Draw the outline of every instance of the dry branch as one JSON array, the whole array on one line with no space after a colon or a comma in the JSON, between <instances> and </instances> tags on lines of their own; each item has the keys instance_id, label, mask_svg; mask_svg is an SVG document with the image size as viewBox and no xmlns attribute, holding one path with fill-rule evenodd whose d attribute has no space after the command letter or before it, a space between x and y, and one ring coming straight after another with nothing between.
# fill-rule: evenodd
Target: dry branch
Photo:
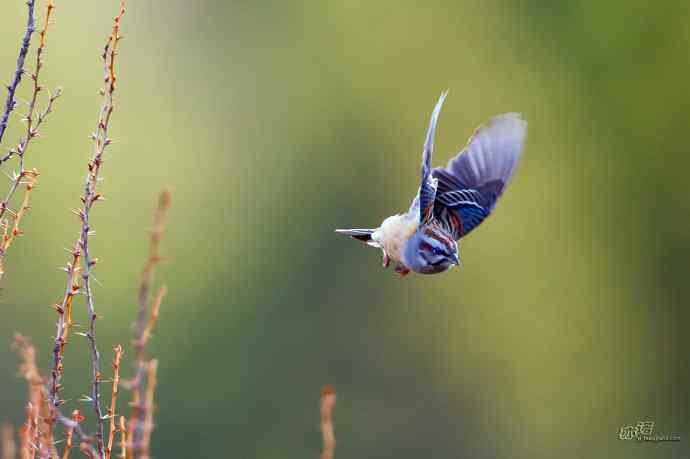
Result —
<instances>
[{"instance_id":1,"label":"dry branch","mask_svg":"<svg viewBox=\"0 0 690 459\"><path fill-rule=\"evenodd\" d=\"M16 445L14 433L14 429L11 424L4 423L2 426L1 441L0 445L2 449L2 459L16 459Z\"/></svg>"},{"instance_id":2,"label":"dry branch","mask_svg":"<svg viewBox=\"0 0 690 459\"><path fill-rule=\"evenodd\" d=\"M74 422L66 427L66 438L65 447L63 453L62 459L69 459L70 453L73 446L73 436L75 429L84 419L80 414L79 410L74 410L71 419Z\"/></svg>"},{"instance_id":3,"label":"dry branch","mask_svg":"<svg viewBox=\"0 0 690 459\"><path fill-rule=\"evenodd\" d=\"M28 387L28 396L29 402L27 412L27 421L28 437L30 441L31 454L38 454L42 457L54 457L57 453L54 445L53 428L54 424L50 414L45 379L41 376L36 363L36 354L35 349L29 340L18 334L15 337L14 346L19 353L22 360L19 370L20 375L26 380Z\"/></svg>"},{"instance_id":4,"label":"dry branch","mask_svg":"<svg viewBox=\"0 0 690 459\"><path fill-rule=\"evenodd\" d=\"M79 291L78 279L79 265L81 254L78 243L71 252L72 260L64 269L67 274L67 285L61 302L53 305L58 314L57 328L53 353L53 366L51 372L51 381L49 389L49 398L52 408L56 408L62 405L63 401L59 399L59 392L62 386L61 382L64 371L63 360L64 362L64 349L67 342L70 330L73 324L72 317L72 306L74 297Z\"/></svg>"},{"instance_id":5,"label":"dry branch","mask_svg":"<svg viewBox=\"0 0 690 459\"><path fill-rule=\"evenodd\" d=\"M114 109L113 97L117 83L116 66L121 21L125 13L125 1L121 0L120 7L102 54L104 85L101 91L102 100L96 129L92 136L94 145L83 190L81 208L75 211L81 222L79 235L70 253L71 260L64 269L67 274L65 291L60 302L52 306L58 312L51 370L47 380L40 375L35 360L35 350L29 341L20 336L16 337L16 346L22 356L21 374L29 384L29 400L26 411L26 421L19 433L21 458L69 459L74 445L86 456L101 459L111 459L118 432L120 436L120 458L129 457L136 452L139 457L150 458L151 435L154 428L154 398L157 381L158 360L146 361L146 347L156 323L166 290L163 286L151 301L150 294L156 267L161 261L159 249L170 203L170 194L167 190L160 194L150 237L149 257L145 266L139 291L139 313L135 330L136 366L137 374L134 395L135 429L128 428L126 416L117 416L117 403L120 385L120 367L123 355L122 346L115 347L110 405L104 417L101 405L101 388L100 357L97 346L95 325L97 318L92 287L92 271L97 261L90 250L92 208L102 197L98 189L105 152L112 141L109 135L110 122ZM45 111L38 108L39 93L44 89L39 83L48 28L54 7L53 0L47 0L47 10L36 53L36 69L30 76L33 86L25 117L26 131L19 143L0 159L0 165L17 157L20 171L12 175L9 190L0 204L0 277L2 273L3 256L21 233L20 224L30 208L30 199L38 174L36 170L26 170L25 163L27 148L33 139L39 136L39 128L51 112L60 90L50 95ZM93 437L86 434L79 425L84 419L78 410L73 411L71 418L63 415L60 408L66 402L60 398L64 371L64 352L73 325L72 312L74 297L83 290L89 322L84 336L88 339L91 357L91 396L87 397L96 415L96 431ZM15 104L14 94L24 72L24 61L28 52L33 31L34 0L28 0L29 18L15 77L9 88L10 92L2 119L1 138ZM3 429L2 451L13 458L13 436L11 430ZM64 450L60 455L55 447L54 428L59 422L64 428ZM21 185L26 185L20 208L15 212L10 209L10 203ZM104 438L104 423L108 419L109 423L107 443ZM139 432L135 442L129 443L132 432Z\"/></svg>"},{"instance_id":6,"label":"dry branch","mask_svg":"<svg viewBox=\"0 0 690 459\"><path fill-rule=\"evenodd\" d=\"M26 421L19 432L20 445L19 452L22 459L34 458L69 459L75 444L85 456L100 459L112 459L118 432L120 445L119 459L138 456L150 459L151 436L154 428L155 396L158 360L146 360L146 348L156 324L166 288L162 287L151 300L151 291L157 265L161 262L160 245L170 203L170 191L160 193L149 240L149 251L139 290L139 306L134 339L136 376L132 381L120 380L120 370L123 354L122 346L115 347L111 400L105 416L101 404L101 386L100 357L97 346L95 325L97 318L92 287L92 271L97 261L90 252L90 239L93 234L91 223L92 208L102 197L98 189L105 152L112 141L108 134L114 106L113 95L116 88L116 63L121 21L125 13L125 1L121 0L120 7L102 54L104 85L101 91L102 100L96 129L92 136L94 146L83 191L81 208L75 211L81 222L79 235L70 253L70 261L64 269L67 274L65 291L60 302L53 305L58 314L51 369L48 379L42 377L36 365L34 348L26 338L17 336L15 345L22 357L21 374L29 384L29 400L26 406ZM54 101L61 95L59 90L50 96L45 111L38 108L39 94L43 89L39 83L47 32L54 5L52 0L47 0L47 10L36 54L36 70L30 74L33 88L24 120L27 124L26 131L17 146L0 158L0 164L18 157L19 171L11 177L10 189L0 205L0 277L3 257L21 231L20 224L30 208L30 199L38 174L36 170L27 170L24 165L27 149L32 140L40 135L38 129L52 111ZM70 417L63 416L60 407L66 402L60 398L64 372L64 352L73 326L72 313L74 297L83 290L89 322L84 336L88 339L91 357L91 396L87 397L96 415L96 431L94 436L87 435L79 424L85 419L75 409ZM33 29L34 0L29 0L29 23L17 67L22 69L11 85L0 136L4 133L10 113L15 107L14 92L21 79ZM133 389L133 404L129 427L126 417L117 415L117 403L120 385ZM11 429L6 427L2 433L2 459L14 458L16 447ZM59 423L65 429L64 449L60 455L57 451L54 430ZM21 185L26 185L20 208L15 212L10 209L10 203ZM107 442L104 437L104 423L108 419L109 423Z\"/></svg>"},{"instance_id":7,"label":"dry branch","mask_svg":"<svg viewBox=\"0 0 690 459\"><path fill-rule=\"evenodd\" d=\"M147 384L144 401L145 407L145 416L143 424L143 431L141 445L141 459L150 459L150 441L152 432L154 428L153 415L155 407L154 404L154 396L157 383L157 375L158 361L154 359L148 363L147 376Z\"/></svg>"},{"instance_id":8,"label":"dry branch","mask_svg":"<svg viewBox=\"0 0 690 459\"><path fill-rule=\"evenodd\" d=\"M160 193L154 214L152 227L149 238L149 255L142 273L142 278L139 290L139 310L135 327L135 336L134 345L136 350L135 363L136 372L135 376L128 386L132 391L132 409L127 429L128 443L128 458L133 458L135 453L142 447L144 433L143 422L149 414L147 408L142 380L146 369L146 347L158 318L161 304L167 290L165 286L161 288L155 297L149 312L150 291L156 268L162 258L160 254L160 242L164 231L168 213L171 203L171 193L168 189Z\"/></svg>"},{"instance_id":9,"label":"dry branch","mask_svg":"<svg viewBox=\"0 0 690 459\"><path fill-rule=\"evenodd\" d=\"M126 433L127 435L126 426L126 420L125 416L120 416L119 421L119 427L118 429L120 433L120 452L119 459L126 459L127 455L127 440Z\"/></svg>"},{"instance_id":10,"label":"dry branch","mask_svg":"<svg viewBox=\"0 0 690 459\"><path fill-rule=\"evenodd\" d=\"M55 100L61 95L61 90L57 89L50 97L46 108L43 112L38 111L38 100L39 94L44 88L39 84L39 79L43 65L43 55L46 44L46 39L52 13L55 8L53 0L48 0L45 17L40 34L40 39L36 54L35 69L30 75L32 82L32 92L26 113L23 120L27 123L25 133L15 148L10 149L8 153L0 159L0 165L16 155L19 159L18 166L19 172L12 174L9 190L4 198L0 203L0 220L7 230L10 225L4 215L9 211L12 215L14 224L11 232L5 234L3 245L0 249L0 278L3 273L2 261L11 242L20 233L19 226L21 219L28 209L29 197L38 173L35 169L31 171L25 169L25 157L31 140L39 136L39 129L47 117L52 111ZM27 185L21 208L15 214L9 210L10 203L20 185L24 183ZM31 16L33 16L34 0L27 3L30 4ZM10 97L14 100L14 90L10 90L8 97L8 105ZM4 134L7 120L5 119L1 133ZM22 57L21 62L23 72L24 59ZM9 116L9 111L5 113ZM33 22L31 27L33 31Z\"/></svg>"},{"instance_id":11,"label":"dry branch","mask_svg":"<svg viewBox=\"0 0 690 459\"><path fill-rule=\"evenodd\" d=\"M336 396L335 392L331 386L326 386L322 389L321 396L321 424L320 422L323 441L323 447L321 457L321 459L334 459L335 446L336 444L332 419L332 413L336 400Z\"/></svg>"},{"instance_id":12,"label":"dry branch","mask_svg":"<svg viewBox=\"0 0 690 459\"><path fill-rule=\"evenodd\" d=\"M136 326L137 340L141 341L143 336L147 321L149 294L155 273L155 269L161 260L160 249L160 243L167 219L167 215L171 202L171 192L165 189L159 196L157 206L154 215L152 228L150 232L149 247L149 256L142 274L142 279L139 291L139 312Z\"/></svg>"},{"instance_id":13,"label":"dry branch","mask_svg":"<svg viewBox=\"0 0 690 459\"><path fill-rule=\"evenodd\" d=\"M11 83L7 85L8 92L3 113L0 119L0 142L2 141L6 128L8 124L10 115L16 106L15 93L20 83L25 72L24 67L25 60L29 49L32 35L34 31L34 18L35 0L28 0L26 3L28 11L25 33L21 43L16 66Z\"/></svg>"},{"instance_id":14,"label":"dry branch","mask_svg":"<svg viewBox=\"0 0 690 459\"><path fill-rule=\"evenodd\" d=\"M32 404L28 401L26 408L26 420L24 425L22 426L20 434L21 438L20 447L20 455L22 459L33 459L35 456L36 443L34 442L33 427L33 422L34 410Z\"/></svg>"},{"instance_id":15,"label":"dry branch","mask_svg":"<svg viewBox=\"0 0 690 459\"><path fill-rule=\"evenodd\" d=\"M105 149L113 142L108 136L111 117L114 110L113 96L116 86L116 79L115 66L118 45L121 39L120 30L121 20L125 13L125 1L122 0L119 13L114 19L112 30L106 42L102 56L104 71L104 87L101 91L103 98L96 130L92 136L94 143L94 153L88 164L88 171L82 198L83 207L78 213L81 220L81 229L78 244L82 252L82 279L89 318L89 326L86 335L90 345L92 369L91 399L97 422L96 438L98 457L105 458L104 436L104 418L101 403L100 382L101 384L100 357L96 340L96 322L97 318L92 287L92 270L97 260L92 256L89 244L92 231L90 220L92 207L102 197L97 191Z\"/></svg>"},{"instance_id":16,"label":"dry branch","mask_svg":"<svg viewBox=\"0 0 690 459\"><path fill-rule=\"evenodd\" d=\"M113 376L111 398L111 403L108 410L109 426L109 436L107 446L105 452L106 459L110 459L111 458L114 441L117 428L116 427L116 414L117 398L119 393L120 373L120 366L123 350L121 345L117 345L114 349L115 357L112 365L113 371Z\"/></svg>"},{"instance_id":17,"label":"dry branch","mask_svg":"<svg viewBox=\"0 0 690 459\"><path fill-rule=\"evenodd\" d=\"M11 229L8 220L2 220L0 224L3 228L3 232L2 241L0 241L0 279L4 272L4 257L15 238L21 234L20 225L22 220L30 208L29 204L31 193L35 185L38 174L36 170L32 171L24 171L23 174L27 178L24 196L17 212L13 216L13 223Z\"/></svg>"}]
</instances>

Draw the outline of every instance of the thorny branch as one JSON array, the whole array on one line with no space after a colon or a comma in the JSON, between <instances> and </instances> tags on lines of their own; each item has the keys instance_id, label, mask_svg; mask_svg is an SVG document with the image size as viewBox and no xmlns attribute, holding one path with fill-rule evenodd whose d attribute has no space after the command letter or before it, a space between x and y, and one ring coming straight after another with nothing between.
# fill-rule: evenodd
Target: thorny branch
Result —
<instances>
[{"instance_id":1,"label":"thorny branch","mask_svg":"<svg viewBox=\"0 0 690 459\"><path fill-rule=\"evenodd\" d=\"M34 16L35 0L29 0L26 2L28 11L25 35L22 40L15 70L12 81L6 87L8 91L3 114L0 120L0 142L2 141L9 119L11 113L14 109L16 105L15 94L16 90L19 85L24 74L24 64L30 45L31 37L34 31Z\"/></svg>"},{"instance_id":2,"label":"thorny branch","mask_svg":"<svg viewBox=\"0 0 690 459\"><path fill-rule=\"evenodd\" d=\"M14 347L18 352L22 361L18 373L27 381L28 391L27 418L25 426L29 449L21 452L25 455L33 455L37 453L42 456L47 453L51 452L50 447L53 443L52 438L52 424L49 419L44 419L46 426L41 426L39 422L44 414L48 413L44 382L39 372L36 362L36 354L35 349L28 339L18 334L15 337Z\"/></svg>"},{"instance_id":3,"label":"thorny branch","mask_svg":"<svg viewBox=\"0 0 690 459\"><path fill-rule=\"evenodd\" d=\"M8 192L5 197L0 203L0 220L5 228L9 228L9 224L4 217L9 210L9 204L21 183L27 183L25 195L22 206L17 213L11 213L14 221L12 232L5 235L5 241L9 236L9 243L0 247L0 278L3 273L2 261L13 238L20 234L19 225L21 218L29 208L28 204L29 196L39 173L35 170L31 171L25 170L25 155L31 140L39 136L39 129L47 117L52 111L55 100L62 94L59 88L49 96L48 104L44 111L37 113L37 107L38 97L43 88L38 82L43 65L43 54L45 47L47 34L51 16L55 7L53 1L48 0L47 9L40 35L40 41L36 52L35 71L29 75L32 81L32 93L24 119L26 123L26 130L23 137L15 148L10 149L6 155L0 158L0 165L15 155L19 157L19 172L13 174ZM33 32L33 9L34 1L32 0L30 8L32 21L31 29ZM0 132L0 140L6 126L7 119L3 117L4 123ZM19 54L23 73L24 58L26 54ZM12 106L14 106L14 88L10 92L12 99ZM6 111L7 118L10 112ZM11 105L6 105L6 109Z\"/></svg>"},{"instance_id":4,"label":"thorny branch","mask_svg":"<svg viewBox=\"0 0 690 459\"><path fill-rule=\"evenodd\" d=\"M61 387L62 376L64 372L63 362L64 358L64 349L67 342L70 330L73 324L72 317L72 305L74 297L79 291L78 279L79 265L81 254L78 243L71 252L72 260L64 269L67 274L67 283L64 295L60 303L53 305L53 307L58 313L57 328L53 353L53 364L51 372L51 379L49 387L49 399L52 407L55 409L62 405L64 402L58 398Z\"/></svg>"},{"instance_id":5,"label":"thorny branch","mask_svg":"<svg viewBox=\"0 0 690 459\"><path fill-rule=\"evenodd\" d=\"M144 391L142 382L146 368L146 347L152 331L158 318L160 306L166 293L166 288L162 287L156 295L149 311L150 292L156 266L161 262L160 243L167 219L167 215L171 202L171 192L165 189L159 196L157 207L154 213L153 223L149 238L149 256L143 270L139 293L139 310L135 327L135 338L134 343L136 351L136 372L135 376L128 386L133 392L131 405L132 409L128 427L128 457L132 458L134 454L142 445L144 433L143 422L148 414Z\"/></svg>"},{"instance_id":6,"label":"thorny branch","mask_svg":"<svg viewBox=\"0 0 690 459\"><path fill-rule=\"evenodd\" d=\"M100 365L100 356L97 348L95 327L97 318L91 282L92 278L91 271L97 260L91 255L89 243L92 232L90 221L92 207L101 197L97 190L105 150L112 141L108 136L110 119L114 110L113 96L116 86L116 79L115 66L118 46L121 39L120 30L121 20L125 13L125 1L122 0L119 13L114 19L112 30L104 48L102 56L104 71L104 87L101 91L103 98L96 130L92 136L94 143L94 151L93 156L88 165L88 171L82 198L83 208L78 212L82 223L78 245L82 252L82 278L89 318L89 326L86 335L90 345L92 368L92 381L91 400L97 419L97 427L96 436L98 457L105 457L104 439L104 419L101 402L100 384L101 380Z\"/></svg>"},{"instance_id":7,"label":"thorny branch","mask_svg":"<svg viewBox=\"0 0 690 459\"><path fill-rule=\"evenodd\" d=\"M25 171L26 183L25 192L20 207L13 216L13 223L11 228L6 220L0 222L3 232L2 240L0 242L0 278L4 271L3 262L4 256L14 240L21 232L20 225L23 218L30 209L29 203L30 197L39 172L35 171Z\"/></svg>"},{"instance_id":8,"label":"thorny branch","mask_svg":"<svg viewBox=\"0 0 690 459\"><path fill-rule=\"evenodd\" d=\"M22 363L20 367L20 374L27 381L29 388L29 403L27 409L27 422L20 436L22 440L20 450L27 454L22 453L22 457L29 456L44 447L50 448L49 455L47 452L45 457L57 457L53 432L53 428L56 422L62 423L70 434L76 433L84 443L90 444L93 440L81 428L79 424L84 418L73 415L71 419L63 415L57 406L52 405L44 379L40 374L36 362L35 349L29 340L20 335L15 335L15 347L18 351L22 359ZM39 430L39 415L45 425L44 429ZM66 452L68 458L70 453Z\"/></svg>"},{"instance_id":9,"label":"thorny branch","mask_svg":"<svg viewBox=\"0 0 690 459\"><path fill-rule=\"evenodd\" d=\"M79 236L70 254L71 260L64 269L67 274L65 292L61 301L52 306L58 313L52 368L48 378L41 377L35 362L35 350L28 341L18 336L16 345L23 357L22 374L29 383L30 393L26 411L26 423L20 432L22 458L69 459L77 438L80 451L86 456L99 459L112 459L116 434L120 434L120 459L130 457L136 452L149 459L151 435L154 427L154 396L157 383L158 360L146 361L145 349L157 320L166 289L162 286L151 302L151 288L156 267L161 260L159 248L170 202L170 193L166 190L160 195L150 236L149 256L143 272L139 293L139 310L135 333L136 363L137 375L133 382L120 381L120 367L123 351L121 346L116 346L113 367L113 382L110 405L105 416L102 409L100 387L102 379L95 329L96 315L91 282L93 278L91 271L96 263L89 250L91 231L90 219L92 206L102 198L97 189L105 150L112 142L109 136L109 127L114 107L113 99L117 78L115 73L118 46L121 39L120 25L125 12L125 0L121 0L119 13L114 20L112 31L103 50L104 86L101 92L102 100L97 127L93 134L94 150L89 165L82 198L82 208L75 211L81 221ZM26 170L24 164L26 151L31 141L40 135L38 129L52 111L54 103L61 93L59 89L50 96L45 111L38 108L39 94L43 89L39 81L49 22L54 7L53 0L47 0L47 10L36 55L36 69L30 76L34 86L24 120L27 124L26 132L17 145L0 158L0 165L14 157L19 158L19 172L12 175L10 188L4 200L0 201L0 250L0 277L2 273L2 258L16 237L21 234L20 225L29 208L29 200L38 175L36 170ZM88 330L83 335L88 339L91 353L91 396L87 397L96 413L97 429L94 436L87 435L79 425L84 419L78 410L74 410L71 417L64 416L60 408L65 402L60 396L64 371L64 351L73 325L72 310L74 297L81 291L79 279L81 278L89 316ZM15 107L14 93L24 73L24 64L33 31L34 0L28 0L30 18L17 65L18 71L8 89L10 93L2 119L0 139L4 134L10 114ZM128 429L126 416L117 416L116 410L120 384L134 388L134 410ZM53 434L56 424L64 426L65 446L62 455L58 454ZM27 185L20 207L15 213L8 207L20 185ZM5 428L2 440L3 452L13 449L13 433ZM104 423L110 419L107 445L104 439ZM13 219L12 224L3 218L7 213ZM129 437L136 432L134 443Z\"/></svg>"}]
</instances>

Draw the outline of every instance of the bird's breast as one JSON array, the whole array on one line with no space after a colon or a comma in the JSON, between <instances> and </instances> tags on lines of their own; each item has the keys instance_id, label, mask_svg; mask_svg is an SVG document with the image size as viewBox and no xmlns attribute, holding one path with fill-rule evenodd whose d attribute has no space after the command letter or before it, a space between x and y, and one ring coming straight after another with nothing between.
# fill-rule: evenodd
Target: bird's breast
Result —
<instances>
[{"instance_id":1,"label":"bird's breast","mask_svg":"<svg viewBox=\"0 0 690 459\"><path fill-rule=\"evenodd\" d=\"M391 259L397 262L402 262L402 255L407 242L417 230L418 226L418 222L416 218L412 218L406 214L402 214L389 217L385 219L377 231L373 233L372 239L379 243L382 248Z\"/></svg>"}]
</instances>

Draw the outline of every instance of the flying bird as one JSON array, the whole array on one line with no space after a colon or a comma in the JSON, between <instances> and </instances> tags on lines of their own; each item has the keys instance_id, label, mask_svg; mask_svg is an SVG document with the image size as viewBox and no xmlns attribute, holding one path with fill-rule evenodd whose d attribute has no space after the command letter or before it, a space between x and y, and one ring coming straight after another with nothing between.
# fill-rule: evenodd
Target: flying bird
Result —
<instances>
[{"instance_id":1,"label":"flying bird","mask_svg":"<svg viewBox=\"0 0 690 459\"><path fill-rule=\"evenodd\" d=\"M526 136L527 124L517 113L508 113L494 117L486 124L477 129L465 148L443 168L431 168L434 137L440 111L448 91L442 93L432 113L423 148L420 185L416 196L407 212L386 218L378 228L366 229L336 229L337 233L346 235L383 251L383 267L393 264L397 273L404 276L411 271L423 274L440 273L460 264L458 240L468 234L491 214L499 198L513 177L522 152Z\"/></svg>"}]
</instances>

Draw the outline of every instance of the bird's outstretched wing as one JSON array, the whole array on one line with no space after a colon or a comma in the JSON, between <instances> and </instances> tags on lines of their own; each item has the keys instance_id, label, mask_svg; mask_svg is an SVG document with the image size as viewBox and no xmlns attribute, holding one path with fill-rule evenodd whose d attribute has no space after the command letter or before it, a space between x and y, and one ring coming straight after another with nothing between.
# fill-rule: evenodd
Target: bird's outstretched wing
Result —
<instances>
[{"instance_id":1,"label":"bird's outstretched wing","mask_svg":"<svg viewBox=\"0 0 690 459\"><path fill-rule=\"evenodd\" d=\"M481 223L492 211L498 198L510 181L515 171L522 152L526 134L527 124L517 113L509 113L492 118L486 125L479 128L469 141L467 147L451 160L445 168L435 168L430 175L437 180L437 188L433 205L433 216L440 222L458 239L464 236Z\"/></svg>"},{"instance_id":2,"label":"bird's outstretched wing","mask_svg":"<svg viewBox=\"0 0 690 459\"><path fill-rule=\"evenodd\" d=\"M426 223L432 218L437 186L435 179L431 177L431 164L436 126L441 108L447 94L445 90L441 95L432 113L424 145L421 167L421 177L418 195L419 201L419 224Z\"/></svg>"}]
</instances>

